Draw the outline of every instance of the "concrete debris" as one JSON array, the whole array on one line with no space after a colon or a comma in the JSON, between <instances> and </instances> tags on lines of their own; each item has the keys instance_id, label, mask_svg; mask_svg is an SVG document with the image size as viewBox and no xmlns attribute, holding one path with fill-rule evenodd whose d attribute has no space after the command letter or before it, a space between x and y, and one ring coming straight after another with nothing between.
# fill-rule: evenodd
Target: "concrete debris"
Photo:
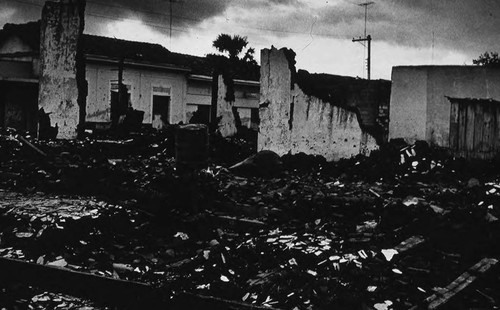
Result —
<instances>
[{"instance_id":1,"label":"concrete debris","mask_svg":"<svg viewBox=\"0 0 500 310\"><path fill-rule=\"evenodd\" d=\"M330 164L322 158L300 154L280 157L271 152L262 152L244 161L243 151L225 161L217 156L218 142L211 144L212 163L192 176L197 191L187 191L182 185L182 176L176 168L170 139L174 134L159 133L155 136L130 136L127 140L91 139L80 141L40 141L27 137L28 141L47 154L43 159L31 148L24 148L14 135L0 135L0 147L11 150L12 154L0 163L0 223L0 257L19 259L43 267L48 265L122 281L134 281L162 288L165 299L180 302L179 291L262 307L290 309L327 308L334 306L342 309L371 308L423 308L435 289L464 273L471 261L498 257L500 186L493 162L463 162L431 148L390 144L368 157L360 156ZM451 306L465 304L469 307L491 307L491 300L500 300L498 277L476 279L478 293L463 289L445 304ZM187 207L192 199L198 200L200 208L196 213ZM30 291L24 293L26 301L44 292ZM436 167L419 168L420 162L436 162ZM241 177L236 171L244 167L251 173ZM0 294L0 303L16 301ZM471 178L478 179L479 185L467 186ZM401 153L410 158L401 163ZM276 169L276 174L266 175L271 169Z\"/></svg>"}]
</instances>

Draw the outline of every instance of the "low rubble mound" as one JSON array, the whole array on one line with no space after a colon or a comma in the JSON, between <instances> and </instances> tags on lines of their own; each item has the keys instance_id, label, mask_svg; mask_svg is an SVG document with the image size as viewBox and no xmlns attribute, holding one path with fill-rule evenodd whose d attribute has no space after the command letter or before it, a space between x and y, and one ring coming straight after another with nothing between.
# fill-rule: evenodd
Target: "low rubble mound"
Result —
<instances>
[{"instance_id":1,"label":"low rubble mound","mask_svg":"<svg viewBox=\"0 0 500 310\"><path fill-rule=\"evenodd\" d=\"M270 177L278 175L282 169L282 163L281 159L278 154L272 151L265 150L259 152L240 162L230 167L229 170L234 173L238 175L252 176L263 177Z\"/></svg>"}]
</instances>

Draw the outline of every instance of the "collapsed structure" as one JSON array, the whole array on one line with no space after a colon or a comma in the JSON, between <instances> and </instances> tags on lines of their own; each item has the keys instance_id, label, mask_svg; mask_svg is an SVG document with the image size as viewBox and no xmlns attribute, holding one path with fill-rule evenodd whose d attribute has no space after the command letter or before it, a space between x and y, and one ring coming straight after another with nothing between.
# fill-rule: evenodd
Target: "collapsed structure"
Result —
<instances>
[{"instance_id":1,"label":"collapsed structure","mask_svg":"<svg viewBox=\"0 0 500 310\"><path fill-rule=\"evenodd\" d=\"M308 154L324 156L328 161L347 158L360 154L367 154L378 147L376 143L384 140L383 119L387 118L384 107L389 103L390 81L374 81L320 74L314 75L303 71L295 72L295 55L292 50L272 48L261 50L261 101L259 110L260 122L258 145L259 150L271 150L281 155L302 152Z\"/></svg>"}]
</instances>

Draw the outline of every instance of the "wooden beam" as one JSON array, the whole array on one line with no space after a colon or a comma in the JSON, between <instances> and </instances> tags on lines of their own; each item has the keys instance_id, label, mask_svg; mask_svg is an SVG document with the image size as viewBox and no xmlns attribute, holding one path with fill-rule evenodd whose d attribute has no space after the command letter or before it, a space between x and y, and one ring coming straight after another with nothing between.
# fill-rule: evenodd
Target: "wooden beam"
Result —
<instances>
[{"instance_id":1,"label":"wooden beam","mask_svg":"<svg viewBox=\"0 0 500 310\"><path fill-rule=\"evenodd\" d=\"M164 306L166 302L159 290L157 290L146 284L131 281L127 281L99 276L88 273L74 271L65 268L61 268L37 264L9 258L0 257L0 282L37 286L45 289L69 294L78 297L113 305L124 306L129 306L147 309L152 309L159 306Z\"/></svg>"},{"instance_id":2,"label":"wooden beam","mask_svg":"<svg viewBox=\"0 0 500 310\"><path fill-rule=\"evenodd\" d=\"M407 251L415 247L424 242L425 242L425 238L424 240L423 237L419 236L413 236L409 238L402 242L393 249L397 250L399 254L400 253Z\"/></svg>"},{"instance_id":3,"label":"wooden beam","mask_svg":"<svg viewBox=\"0 0 500 310\"><path fill-rule=\"evenodd\" d=\"M466 104L460 103L459 104L459 118L458 125L459 123L458 133L459 137L458 142L458 152L462 152L466 151L466 137L467 115L467 108Z\"/></svg>"},{"instance_id":4,"label":"wooden beam","mask_svg":"<svg viewBox=\"0 0 500 310\"><path fill-rule=\"evenodd\" d=\"M237 301L230 301L210 296L205 296L197 295L190 293L182 293L174 303L173 309L207 309L230 310L278 310L278 308L274 308L254 305Z\"/></svg>"},{"instance_id":5,"label":"wooden beam","mask_svg":"<svg viewBox=\"0 0 500 310\"><path fill-rule=\"evenodd\" d=\"M474 105L473 103L469 103L467 104L467 108L466 131L465 133L466 137L466 143L465 141L466 146L465 150L470 154L473 153L474 149L474 139L475 133L474 135L475 123L475 112Z\"/></svg>"},{"instance_id":6,"label":"wooden beam","mask_svg":"<svg viewBox=\"0 0 500 310\"><path fill-rule=\"evenodd\" d=\"M451 103L450 114L450 128L449 139L450 149L454 151L458 150L459 141L458 143L459 135L459 104L454 102Z\"/></svg>"},{"instance_id":7,"label":"wooden beam","mask_svg":"<svg viewBox=\"0 0 500 310\"><path fill-rule=\"evenodd\" d=\"M474 123L474 138L473 149L474 153L479 155L483 151L484 135L483 137L484 125L484 117L486 112L483 106L484 104L480 102L475 102L471 105L473 106L475 118Z\"/></svg>"},{"instance_id":8,"label":"wooden beam","mask_svg":"<svg viewBox=\"0 0 500 310\"><path fill-rule=\"evenodd\" d=\"M11 284L29 285L45 289L54 292L59 292L101 303L130 309L163 309L178 310L185 309L256 310L264 309L273 310L273 308L252 305L245 303L191 293L182 292L170 299L172 292L153 287L147 284L105 277L58 267L37 264L15 259L0 257L0 284L13 283Z\"/></svg>"},{"instance_id":9,"label":"wooden beam","mask_svg":"<svg viewBox=\"0 0 500 310\"><path fill-rule=\"evenodd\" d=\"M498 260L493 258L484 258L473 266L466 272L461 275L446 287L443 292L437 293L432 295L425 300L428 305L428 309L436 309L450 300L454 296L472 283L477 279L479 274L483 274L489 270L498 263Z\"/></svg>"}]
</instances>

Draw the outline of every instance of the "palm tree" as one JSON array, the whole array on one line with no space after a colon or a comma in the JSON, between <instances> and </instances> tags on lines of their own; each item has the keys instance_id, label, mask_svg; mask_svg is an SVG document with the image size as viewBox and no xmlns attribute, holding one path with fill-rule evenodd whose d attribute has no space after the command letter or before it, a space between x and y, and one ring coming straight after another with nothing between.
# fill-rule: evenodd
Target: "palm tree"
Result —
<instances>
[{"instance_id":1,"label":"palm tree","mask_svg":"<svg viewBox=\"0 0 500 310\"><path fill-rule=\"evenodd\" d=\"M234 101L234 77L236 76L236 72L253 72L257 64L254 58L255 48L248 48L240 59L240 55L248 45L248 40L246 36L232 35L222 33L217 36L213 43L213 47L218 51L222 53L227 53L228 56L213 54L208 54L207 57L212 63L214 69L213 74L213 87L215 88L217 76L221 73L224 77L224 79L227 86L227 91L225 99L228 101Z\"/></svg>"},{"instance_id":2,"label":"palm tree","mask_svg":"<svg viewBox=\"0 0 500 310\"><path fill-rule=\"evenodd\" d=\"M218 35L216 39L213 41L213 45L218 51L223 53L226 52L229 54L229 59L233 61L239 60L238 56L248 44L247 36L243 37L238 35L234 35L232 36L224 33ZM245 55L247 61L249 56L252 56L254 49L249 49Z\"/></svg>"}]
</instances>

